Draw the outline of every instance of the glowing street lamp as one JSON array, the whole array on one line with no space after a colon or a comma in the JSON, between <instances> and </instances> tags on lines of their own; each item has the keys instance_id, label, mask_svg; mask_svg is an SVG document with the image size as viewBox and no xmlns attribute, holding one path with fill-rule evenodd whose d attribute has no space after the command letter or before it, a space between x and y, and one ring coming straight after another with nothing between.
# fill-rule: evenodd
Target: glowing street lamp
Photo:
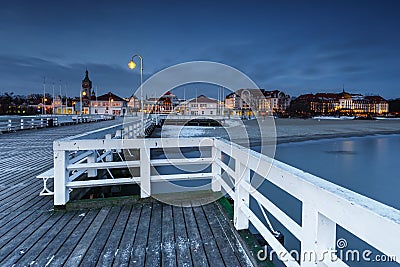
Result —
<instances>
[{"instance_id":1,"label":"glowing street lamp","mask_svg":"<svg viewBox=\"0 0 400 267\"><path fill-rule=\"evenodd\" d=\"M140 62L140 107L142 115L141 121L142 125L142 129L145 130L143 129L144 125L144 121L143 102L143 90L142 86L143 82L143 59L141 55L137 54L135 54L131 59L129 63L128 64L128 68L132 70L132 69L136 68L137 64L134 62L134 58L137 57L139 58Z\"/></svg>"},{"instance_id":2,"label":"glowing street lamp","mask_svg":"<svg viewBox=\"0 0 400 267\"><path fill-rule=\"evenodd\" d=\"M112 104L114 101L115 100L111 97L109 97L108 112L110 114L112 114L112 108L111 110Z\"/></svg>"},{"instance_id":3,"label":"glowing street lamp","mask_svg":"<svg viewBox=\"0 0 400 267\"><path fill-rule=\"evenodd\" d=\"M80 116L82 120L83 105L83 101L82 96L86 96L86 91L82 91L84 90L82 88L80 91Z\"/></svg>"}]
</instances>

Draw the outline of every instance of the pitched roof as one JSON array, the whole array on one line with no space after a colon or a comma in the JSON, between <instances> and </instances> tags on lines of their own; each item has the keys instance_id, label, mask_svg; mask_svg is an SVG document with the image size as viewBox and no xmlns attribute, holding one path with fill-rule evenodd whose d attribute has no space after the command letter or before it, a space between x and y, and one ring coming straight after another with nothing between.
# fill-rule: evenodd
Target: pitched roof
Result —
<instances>
[{"instance_id":1,"label":"pitched roof","mask_svg":"<svg viewBox=\"0 0 400 267\"><path fill-rule=\"evenodd\" d=\"M97 100L100 101L111 101L109 100L113 99L113 101L125 101L124 99L116 95L111 92L109 92L107 93L97 97Z\"/></svg>"},{"instance_id":2,"label":"pitched roof","mask_svg":"<svg viewBox=\"0 0 400 267\"><path fill-rule=\"evenodd\" d=\"M379 103L382 102L386 102L386 101L383 97L379 96L365 96L364 98L370 101L371 102Z\"/></svg>"},{"instance_id":3,"label":"pitched roof","mask_svg":"<svg viewBox=\"0 0 400 267\"><path fill-rule=\"evenodd\" d=\"M236 94L240 96L241 96L247 91L254 97L263 97L264 95L265 90L263 89L240 89L236 91Z\"/></svg>"},{"instance_id":4,"label":"pitched roof","mask_svg":"<svg viewBox=\"0 0 400 267\"><path fill-rule=\"evenodd\" d=\"M188 103L196 103L194 102L203 103L217 103L219 102L215 99L206 97L207 96L201 95L196 98L194 98L188 101Z\"/></svg>"}]
</instances>

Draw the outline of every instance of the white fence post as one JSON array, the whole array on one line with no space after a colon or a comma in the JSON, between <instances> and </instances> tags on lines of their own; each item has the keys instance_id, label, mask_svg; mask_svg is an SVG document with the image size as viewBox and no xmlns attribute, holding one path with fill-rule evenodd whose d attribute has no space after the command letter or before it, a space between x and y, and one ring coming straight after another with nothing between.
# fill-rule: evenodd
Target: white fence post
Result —
<instances>
[{"instance_id":1,"label":"white fence post","mask_svg":"<svg viewBox=\"0 0 400 267\"><path fill-rule=\"evenodd\" d=\"M319 213L314 203L307 202L303 202L302 215L302 220L303 240L301 240L301 266L309 267L322 266L326 266L321 260L327 261L334 260L332 253L335 249L336 237L336 224L328 218Z\"/></svg>"},{"instance_id":2,"label":"white fence post","mask_svg":"<svg viewBox=\"0 0 400 267\"><path fill-rule=\"evenodd\" d=\"M115 134L115 138L121 138L122 136L122 130L121 129L117 129Z\"/></svg>"},{"instance_id":3,"label":"white fence post","mask_svg":"<svg viewBox=\"0 0 400 267\"><path fill-rule=\"evenodd\" d=\"M133 138L133 126L131 123L128 127L128 138Z\"/></svg>"},{"instance_id":4,"label":"white fence post","mask_svg":"<svg viewBox=\"0 0 400 267\"><path fill-rule=\"evenodd\" d=\"M121 138L122 140L122 129L117 129L115 134L115 138ZM118 152L116 153L122 153L122 150L120 149L115 150Z\"/></svg>"},{"instance_id":5,"label":"white fence post","mask_svg":"<svg viewBox=\"0 0 400 267\"><path fill-rule=\"evenodd\" d=\"M134 123L133 128L133 136L135 139L138 135L138 131L140 130L138 130L140 126L140 123L139 125L136 121L136 123Z\"/></svg>"},{"instance_id":6,"label":"white fence post","mask_svg":"<svg viewBox=\"0 0 400 267\"><path fill-rule=\"evenodd\" d=\"M12 121L10 118L8 121L8 131L11 131L12 129Z\"/></svg>"},{"instance_id":7,"label":"white fence post","mask_svg":"<svg viewBox=\"0 0 400 267\"><path fill-rule=\"evenodd\" d=\"M110 150L106 150L106 153L108 153L106 157L106 161L112 161L113 159L113 154L111 148ZM111 134L106 134L105 137L106 140L111 140Z\"/></svg>"},{"instance_id":8,"label":"white fence post","mask_svg":"<svg viewBox=\"0 0 400 267\"><path fill-rule=\"evenodd\" d=\"M20 122L20 129L23 130L24 128L24 119L21 119Z\"/></svg>"},{"instance_id":9,"label":"white fence post","mask_svg":"<svg viewBox=\"0 0 400 267\"><path fill-rule=\"evenodd\" d=\"M90 163L95 163L97 160L96 150L93 150L91 155L87 157L87 162ZM87 172L88 177L97 177L97 169L95 169L91 168L93 169L88 169Z\"/></svg>"},{"instance_id":10,"label":"white fence post","mask_svg":"<svg viewBox=\"0 0 400 267\"><path fill-rule=\"evenodd\" d=\"M245 206L249 207L249 192L242 187L240 183L245 182L250 183L250 169L245 165L240 162L238 158L235 158L235 188L234 211L234 227L238 230L248 229L249 225L249 220L245 213L240 209L241 205L245 205Z\"/></svg>"},{"instance_id":11,"label":"white fence post","mask_svg":"<svg viewBox=\"0 0 400 267\"><path fill-rule=\"evenodd\" d=\"M216 159L220 159L221 161L221 151L217 148L215 142L215 138L214 140L212 150L212 160L213 158L212 165L212 174L211 187L213 192L217 192L221 191L221 184L217 179L219 178L217 177L221 175L221 167L216 163Z\"/></svg>"},{"instance_id":12,"label":"white fence post","mask_svg":"<svg viewBox=\"0 0 400 267\"><path fill-rule=\"evenodd\" d=\"M317 251L321 261L324 258L330 262L336 260L332 254L332 253L336 248L336 223L331 220L322 214L318 213L317 237ZM326 266L321 262L319 262L317 266Z\"/></svg>"},{"instance_id":13,"label":"white fence post","mask_svg":"<svg viewBox=\"0 0 400 267\"><path fill-rule=\"evenodd\" d=\"M127 128L124 124L122 132L122 137L123 139L127 139L129 137L128 134L128 126Z\"/></svg>"},{"instance_id":14,"label":"white fence post","mask_svg":"<svg viewBox=\"0 0 400 267\"><path fill-rule=\"evenodd\" d=\"M67 169L68 163L68 156L65 150L55 150L54 153L54 206L64 206L69 200L69 190L66 185L68 176L69 178L69 173Z\"/></svg>"},{"instance_id":15,"label":"white fence post","mask_svg":"<svg viewBox=\"0 0 400 267\"><path fill-rule=\"evenodd\" d=\"M316 251L316 246L317 236L316 238L317 230L317 220L318 220L317 216L318 212L312 203L303 202L302 207L302 232L303 240L301 240L301 266L308 267L306 266L311 266L316 267L315 256L311 255L311 252Z\"/></svg>"},{"instance_id":16,"label":"white fence post","mask_svg":"<svg viewBox=\"0 0 400 267\"><path fill-rule=\"evenodd\" d=\"M151 175L150 170L151 172L150 165L150 148L147 147L146 144L145 140L143 140L143 147L140 147L140 180L141 194L141 198L143 198L150 197L151 193Z\"/></svg>"}]
</instances>

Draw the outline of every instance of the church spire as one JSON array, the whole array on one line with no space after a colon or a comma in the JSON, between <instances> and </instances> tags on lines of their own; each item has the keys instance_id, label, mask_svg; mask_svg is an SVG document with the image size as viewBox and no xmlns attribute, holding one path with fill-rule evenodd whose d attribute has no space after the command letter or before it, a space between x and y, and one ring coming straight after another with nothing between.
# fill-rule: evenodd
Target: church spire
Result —
<instances>
[{"instance_id":1,"label":"church spire","mask_svg":"<svg viewBox=\"0 0 400 267\"><path fill-rule=\"evenodd\" d=\"M92 94L92 90L91 92L92 86L92 82L89 78L88 74L88 70L87 67L85 73L85 77L82 81L82 87L84 95L84 96L89 98Z\"/></svg>"}]
</instances>

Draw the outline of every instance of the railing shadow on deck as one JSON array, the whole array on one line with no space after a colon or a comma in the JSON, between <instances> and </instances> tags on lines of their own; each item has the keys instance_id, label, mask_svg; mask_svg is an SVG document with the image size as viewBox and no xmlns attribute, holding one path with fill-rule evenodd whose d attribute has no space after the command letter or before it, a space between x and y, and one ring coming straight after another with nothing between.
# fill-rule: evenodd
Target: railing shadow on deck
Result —
<instances>
[{"instance_id":1,"label":"railing shadow on deck","mask_svg":"<svg viewBox=\"0 0 400 267\"><path fill-rule=\"evenodd\" d=\"M54 205L59 206L65 205L69 200L70 189L77 188L128 184L139 184L142 198L152 196L152 184L164 181L191 181L197 179L208 179L213 192L221 191L234 199L234 225L237 230L248 229L250 223L255 227L281 259L288 266L317 266L345 266L349 266L336 257L330 257L336 248L336 225L340 226L385 254L394 256L396 261L400 263L400 211L356 193L249 149L223 139L215 138L171 138L153 139L135 138L140 128L136 121L131 124L119 125L71 138L54 141ZM300 256L304 257L305 252L314 253L319 262L302 260L296 261L270 230L250 208L250 197L255 199L262 208L267 210L273 216L301 242ZM252 184L251 172L261 176L302 202L302 220L300 225L275 205ZM211 152L207 157L154 159L150 156L153 149L168 149L170 148L208 148ZM159 166L177 166L203 164L211 166L207 171L198 171L193 173L155 174L152 170ZM139 168L138 175L120 178L97 179L97 171L103 169L109 171L114 168ZM108 133L105 139L94 139L105 133L117 129L117 134L113 137ZM130 154L134 149L139 157L122 156L122 152ZM77 180L84 172L87 176L87 180ZM80 156L79 161L72 158ZM227 156L230 162L225 161Z\"/></svg>"}]
</instances>

